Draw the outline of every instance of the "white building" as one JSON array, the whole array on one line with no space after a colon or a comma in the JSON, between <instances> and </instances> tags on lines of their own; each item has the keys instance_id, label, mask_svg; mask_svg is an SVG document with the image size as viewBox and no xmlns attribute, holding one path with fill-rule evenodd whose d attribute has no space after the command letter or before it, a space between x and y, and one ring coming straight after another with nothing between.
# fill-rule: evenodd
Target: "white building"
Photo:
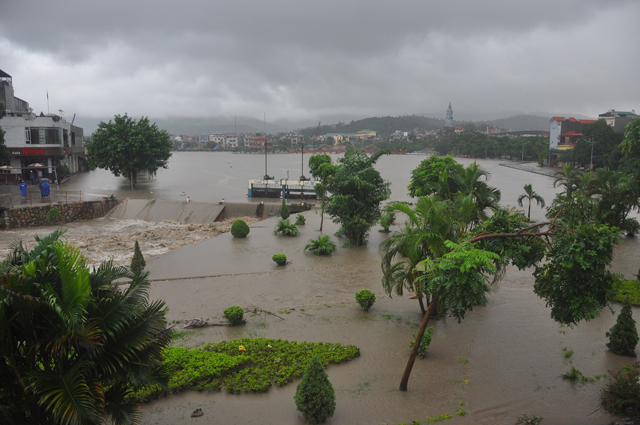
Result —
<instances>
[{"instance_id":1,"label":"white building","mask_svg":"<svg viewBox=\"0 0 640 425\"><path fill-rule=\"evenodd\" d=\"M71 174L86 170L84 151L83 129L73 125L57 115L50 114L46 116L42 113L38 116L33 113L27 102L14 96L12 77L0 69L0 103L5 104L4 109L0 111L3 116L0 120L0 125L5 133L5 144L11 156L8 165L15 169L9 171L8 180L15 180L19 177L27 180L33 167L29 168L32 164L39 163L46 167L41 169L46 177L55 179L54 167L67 166Z\"/></svg>"}]
</instances>

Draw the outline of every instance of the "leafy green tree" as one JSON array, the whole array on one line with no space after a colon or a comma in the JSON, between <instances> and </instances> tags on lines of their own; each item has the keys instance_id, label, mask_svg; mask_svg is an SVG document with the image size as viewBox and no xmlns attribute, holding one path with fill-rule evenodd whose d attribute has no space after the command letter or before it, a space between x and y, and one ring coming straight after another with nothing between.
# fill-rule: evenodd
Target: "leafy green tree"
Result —
<instances>
[{"instance_id":1,"label":"leafy green tree","mask_svg":"<svg viewBox=\"0 0 640 425\"><path fill-rule=\"evenodd\" d=\"M380 156L389 152L383 151L379 152L369 157L364 152L353 149L349 149L339 161L338 165L323 163L316 172L322 179L327 191L332 195L326 208L335 223L340 224L351 245L357 246L366 245L369 230L379 219L381 214L380 205L390 194L389 183L384 181L379 173L373 166Z\"/></svg>"},{"instance_id":2,"label":"leafy green tree","mask_svg":"<svg viewBox=\"0 0 640 425\"><path fill-rule=\"evenodd\" d=\"M139 420L138 404L127 397L134 391L152 385L166 385L166 375L162 366L162 350L169 342L163 301L148 302L149 281L148 274L134 274L125 267L114 267L110 261L90 271L86 266L86 261L77 248L58 240L65 232L56 231L43 238L36 237L36 246L28 252L21 243L15 244L9 256L0 266L0 422L10 424L102 424L106 418L117 424L128 424ZM126 277L132 283L124 290L116 290L111 282Z\"/></svg>"},{"instance_id":3,"label":"leafy green tree","mask_svg":"<svg viewBox=\"0 0 640 425\"><path fill-rule=\"evenodd\" d=\"M375 303L376 297L374 293L368 289L359 290L355 295L356 300L362 309L368 311L373 305Z\"/></svg>"},{"instance_id":4,"label":"leafy green tree","mask_svg":"<svg viewBox=\"0 0 640 425\"><path fill-rule=\"evenodd\" d=\"M622 310L618 316L616 323L606 335L610 340L606 345L614 354L633 357L637 357L635 350L639 340L638 333L636 327L636 322L632 317L632 311L630 302L628 300L624 302Z\"/></svg>"},{"instance_id":5,"label":"leafy green tree","mask_svg":"<svg viewBox=\"0 0 640 425\"><path fill-rule=\"evenodd\" d=\"M88 146L88 164L91 169L99 168L108 169L116 176L123 175L131 179L132 186L137 182L138 173L146 172L153 177L159 168L167 168L172 148L169 135L165 130L160 130L155 123L151 125L147 117L143 117L139 120L128 117L126 113L124 116L117 115L107 123L100 122L97 129L93 134L92 141Z\"/></svg>"},{"instance_id":6,"label":"leafy green tree","mask_svg":"<svg viewBox=\"0 0 640 425\"><path fill-rule=\"evenodd\" d=\"M332 385L324 369L325 367L315 355L306 367L301 381L297 388L294 398L298 410L304 414L309 423L314 424L322 423L328 418L332 417L335 411L335 393Z\"/></svg>"},{"instance_id":7,"label":"leafy green tree","mask_svg":"<svg viewBox=\"0 0 640 425\"><path fill-rule=\"evenodd\" d=\"M537 192L533 191L531 184L525 184L524 188L525 192L518 197L517 202L520 207L523 207L523 200L526 199L528 200L528 212L527 217L530 221L530 212L532 200L535 200L537 204L542 208L546 207L545 206L545 202L543 198Z\"/></svg>"},{"instance_id":8,"label":"leafy green tree","mask_svg":"<svg viewBox=\"0 0 640 425\"><path fill-rule=\"evenodd\" d=\"M408 187L410 196L415 197L431 195L442 191L442 187L439 183L442 181L446 181L448 193L458 193L458 183L456 179L448 177L462 172L463 166L456 161L449 155L442 157L433 155L422 161L419 166L411 172L411 181Z\"/></svg>"},{"instance_id":9,"label":"leafy green tree","mask_svg":"<svg viewBox=\"0 0 640 425\"><path fill-rule=\"evenodd\" d=\"M313 252L317 255L329 255L336 251L336 246L335 242L331 241L329 235L325 235L313 240L314 239L309 240L307 244L304 248L304 252L308 250Z\"/></svg>"},{"instance_id":10,"label":"leafy green tree","mask_svg":"<svg viewBox=\"0 0 640 425\"><path fill-rule=\"evenodd\" d=\"M137 274L142 272L146 266L146 262L140 249L138 241L136 239L134 249L134 254L131 261L130 267L133 272Z\"/></svg>"}]
</instances>

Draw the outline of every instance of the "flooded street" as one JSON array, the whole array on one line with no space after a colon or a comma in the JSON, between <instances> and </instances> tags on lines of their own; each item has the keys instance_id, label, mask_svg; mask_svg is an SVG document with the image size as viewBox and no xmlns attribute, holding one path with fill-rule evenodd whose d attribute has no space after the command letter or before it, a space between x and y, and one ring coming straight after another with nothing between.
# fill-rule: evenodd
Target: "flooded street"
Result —
<instances>
[{"instance_id":1,"label":"flooded street","mask_svg":"<svg viewBox=\"0 0 640 425\"><path fill-rule=\"evenodd\" d=\"M585 384L573 384L559 378L574 366L586 376L603 375L635 360L611 354L606 347L605 333L615 322L615 316L605 309L601 317L573 328L561 327L550 319L550 311L534 293L532 272L511 268L489 296L488 306L471 310L460 324L451 316L430 323L434 328L432 343L425 360L416 359L407 393L397 390L410 350L409 343L421 319L417 302L406 297L387 298L382 288L378 244L388 236L373 227L367 247L342 248L342 240L332 237L340 248L330 257L318 257L302 252L308 240L319 236L320 213L314 210L305 213L307 221L296 238L274 236L275 217L254 223L247 239L234 239L229 233L207 234L175 250L169 246L196 230L172 233L177 223L152 223L103 219L68 225L78 245L95 246L102 256L131 254L134 238L139 238L153 282L150 298L166 300L169 320L221 318L223 309L231 305L256 306L282 316L248 316L246 326L205 328L191 331L179 343L191 347L224 339L258 337L317 342L337 342L360 346L361 356L343 364L330 366L327 371L336 391L337 411L327 424L398 424L449 413L449 424L515 424L521 414L544 416L543 424L604 424L614 419L600 408L599 395L608 378ZM236 201L253 202L245 197L247 179L264 175L264 156L220 153L174 153L167 170L160 170L156 178L142 182L131 192L126 181L102 170L81 175L62 185L60 190L80 190L95 197L110 196L183 201L182 191L198 202ZM265 394L240 394L187 392L143 405L143 424L246 424L304 424L292 401L298 381L281 388L272 388ZM550 177L500 166L498 161L477 161L492 174L490 184L502 190L502 204L513 206L527 183L550 204L556 192ZM425 157L418 155L383 156L375 167L391 182L392 200L410 201L407 192L411 172ZM638 238L624 238L618 246L612 268L631 279L640 265ZM279 179L288 169L296 178L300 172L300 155L273 155L268 157L269 173ZM353 294L366 287L377 294L377 302L368 313L358 308ZM0 233L2 248L18 236L32 241L33 229ZM278 268L270 257L276 253L285 253L291 264ZM323 233L333 235L338 228L325 216ZM531 211L533 220L544 221L544 210L534 205ZM189 414L197 408L202 408L205 416L191 419ZM570 359L563 357L563 347L575 351ZM455 413L459 407L468 413L463 418ZM53 228L37 229L43 235ZM459 158L464 165L473 161ZM634 309L637 320L640 310Z\"/></svg>"}]
</instances>

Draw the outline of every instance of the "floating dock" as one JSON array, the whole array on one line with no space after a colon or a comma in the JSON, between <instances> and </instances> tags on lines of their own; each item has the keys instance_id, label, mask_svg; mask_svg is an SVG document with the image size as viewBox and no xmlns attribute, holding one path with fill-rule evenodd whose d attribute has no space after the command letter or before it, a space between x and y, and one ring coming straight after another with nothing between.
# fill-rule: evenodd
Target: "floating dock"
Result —
<instances>
[{"instance_id":1,"label":"floating dock","mask_svg":"<svg viewBox=\"0 0 640 425\"><path fill-rule=\"evenodd\" d=\"M250 179L248 185L248 197L275 198L296 199L318 199L314 189L318 181L304 180L296 181L283 179L279 180L270 180Z\"/></svg>"}]
</instances>

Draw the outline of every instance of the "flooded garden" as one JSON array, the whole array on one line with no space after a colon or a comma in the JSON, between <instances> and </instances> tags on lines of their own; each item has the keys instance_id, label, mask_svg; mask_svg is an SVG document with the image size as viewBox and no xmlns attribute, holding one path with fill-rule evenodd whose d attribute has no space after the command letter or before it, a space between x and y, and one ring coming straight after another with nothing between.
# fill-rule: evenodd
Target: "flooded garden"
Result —
<instances>
[{"instance_id":1,"label":"flooded garden","mask_svg":"<svg viewBox=\"0 0 640 425\"><path fill-rule=\"evenodd\" d=\"M605 424L615 419L600 407L600 394L609 377L574 384L559 377L574 367L588 377L598 377L632 362L631 358L616 356L607 349L605 335L617 318L606 308L597 319L568 328L553 321L544 301L533 293L533 271L509 267L504 278L491 289L486 306L472 309L461 323L449 315L429 324L434 327L431 345L425 358L416 360L406 393L397 390L410 350L409 344L422 319L418 303L407 296L390 298L384 293L378 245L390 236L374 226L367 246L343 248L343 240L332 235L339 229L325 216L322 234L318 208L304 213L306 220L297 237L289 238L273 235L276 217L253 222L247 239L235 239L227 232L231 222L203 224L155 223L104 218L68 225L67 239L79 246L92 264L111 258L123 265L132 257L134 240L140 241L152 282L151 298L167 301L169 323L196 318L214 323L228 306L238 305L257 312L246 316L245 326L213 326L181 332L175 343L188 348L224 340L259 337L297 341L338 343L360 347L360 356L344 363L330 365L326 370L336 392L336 411L328 424L398 424L450 416L449 424L515 424L522 414L544 417L543 424ZM193 201L214 203L220 201L259 202L245 197L247 179L262 175L263 158L257 155L176 153L166 169L131 192L125 181L100 171L78 176L67 184L69 188L98 196L122 196L179 200L185 191ZM188 391L143 404L143 424L218 423L305 424L293 401L297 381L259 394ZM477 161L491 173L490 184L503 191L501 204L514 206L525 184L529 184L550 203L558 190L550 177L501 166L498 161ZM425 157L417 155L382 156L376 167L391 184L392 200L411 201L407 193L411 170ZM623 238L616 248L612 269L630 279L637 271L640 261L637 238ZM327 233L339 244L336 252L326 258L303 252L307 241ZM300 157L292 155L269 156L271 175L299 169ZM33 240L34 233L46 234L52 227L1 232L0 237L5 254L12 239ZM366 288L376 293L377 301L367 313L355 303L355 292ZM280 268L270 258L277 253L285 253L290 263ZM532 220L543 221L544 210L533 206ZM191 419L190 414L200 408L204 415Z\"/></svg>"}]
</instances>

